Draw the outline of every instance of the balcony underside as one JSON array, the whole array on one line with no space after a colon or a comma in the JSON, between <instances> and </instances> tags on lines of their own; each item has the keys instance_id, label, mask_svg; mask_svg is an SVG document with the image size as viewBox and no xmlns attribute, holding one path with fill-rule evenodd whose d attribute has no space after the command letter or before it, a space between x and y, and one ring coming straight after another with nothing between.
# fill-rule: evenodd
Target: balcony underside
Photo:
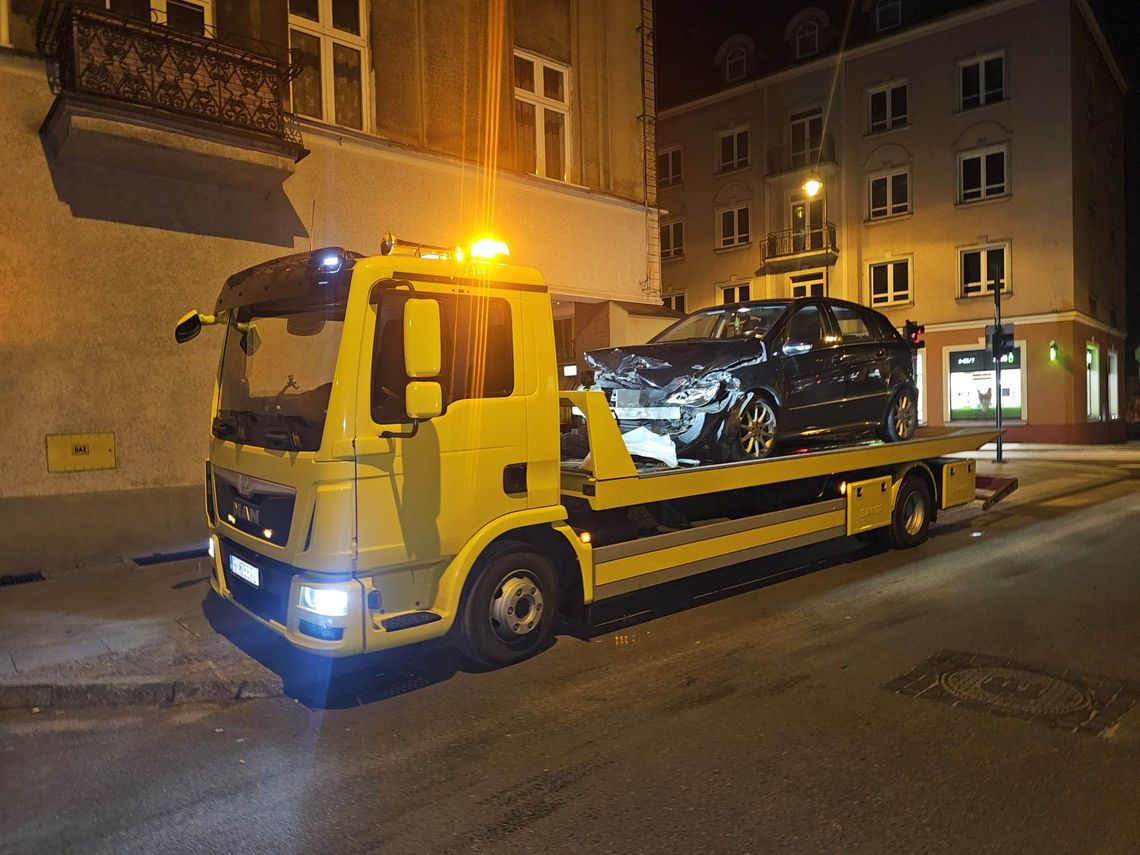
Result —
<instances>
[{"instance_id":1,"label":"balcony underside","mask_svg":"<svg viewBox=\"0 0 1140 855\"><path fill-rule=\"evenodd\" d=\"M799 253L764 258L760 269L756 271L757 275L764 273L778 273L829 266L834 265L838 258L838 250L833 248L807 251Z\"/></svg>"},{"instance_id":2,"label":"balcony underside","mask_svg":"<svg viewBox=\"0 0 1140 855\"><path fill-rule=\"evenodd\" d=\"M266 192L279 188L307 151L297 143L265 137L213 123L91 95L67 92L59 93L40 130L49 152L58 159L253 192Z\"/></svg>"}]
</instances>

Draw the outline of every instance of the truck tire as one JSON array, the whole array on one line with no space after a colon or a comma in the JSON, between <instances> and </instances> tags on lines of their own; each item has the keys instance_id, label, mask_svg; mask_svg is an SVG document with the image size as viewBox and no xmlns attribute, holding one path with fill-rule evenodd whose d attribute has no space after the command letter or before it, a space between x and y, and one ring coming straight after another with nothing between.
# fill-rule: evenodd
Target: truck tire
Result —
<instances>
[{"instance_id":1,"label":"truck tire","mask_svg":"<svg viewBox=\"0 0 1140 855\"><path fill-rule=\"evenodd\" d=\"M911 548L919 545L927 540L931 518L933 514L933 498L929 484L920 474L911 473L904 478L898 492L892 513L890 526L882 530L884 542L889 547L897 549Z\"/></svg>"},{"instance_id":2,"label":"truck tire","mask_svg":"<svg viewBox=\"0 0 1140 855\"><path fill-rule=\"evenodd\" d=\"M463 653L478 664L492 668L509 665L527 658L545 647L552 636L558 612L560 587L557 571L548 559L532 551L523 543L515 548L507 547L480 561L464 594L457 623L457 642Z\"/></svg>"}]
</instances>

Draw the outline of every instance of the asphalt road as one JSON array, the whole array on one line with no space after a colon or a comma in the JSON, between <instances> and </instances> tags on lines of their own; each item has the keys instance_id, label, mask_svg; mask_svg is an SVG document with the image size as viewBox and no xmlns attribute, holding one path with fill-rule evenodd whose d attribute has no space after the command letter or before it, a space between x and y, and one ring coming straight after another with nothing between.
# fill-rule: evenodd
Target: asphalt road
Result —
<instances>
[{"instance_id":1,"label":"asphalt road","mask_svg":"<svg viewBox=\"0 0 1140 855\"><path fill-rule=\"evenodd\" d=\"M847 542L717 574L618 604L589 638L565 634L538 658L499 672L476 673L443 649L418 650L338 680L327 696L209 706L13 712L0 715L0 850L7 852L509 852L513 853L656 852L1140 852L1140 702L1102 730L1079 731L898 692L894 680L944 650L1015 660L1101 688L1140 678L1140 483L1118 470L1061 465L1037 477L1017 502L985 514L950 514L928 544L906 553L880 553ZM1009 694L1033 692L1014 678Z\"/></svg>"}]
</instances>

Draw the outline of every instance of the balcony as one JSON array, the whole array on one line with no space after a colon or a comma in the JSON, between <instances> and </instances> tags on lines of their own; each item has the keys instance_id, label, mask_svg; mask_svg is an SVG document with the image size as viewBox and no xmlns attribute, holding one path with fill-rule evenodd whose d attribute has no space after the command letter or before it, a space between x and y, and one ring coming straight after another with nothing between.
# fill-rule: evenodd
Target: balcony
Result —
<instances>
[{"instance_id":1,"label":"balcony","mask_svg":"<svg viewBox=\"0 0 1140 855\"><path fill-rule=\"evenodd\" d=\"M54 63L53 88L57 96L41 129L48 150L60 159L246 190L263 191L279 187L306 152L283 102L290 71L288 63L206 37L188 34L163 26L57 0L45 5L39 24L39 50Z\"/></svg>"},{"instance_id":2,"label":"balcony","mask_svg":"<svg viewBox=\"0 0 1140 855\"><path fill-rule=\"evenodd\" d=\"M833 265L837 259L838 255L835 224L825 223L818 228L808 229L792 229L768 234L761 246L762 260L762 268L767 272L776 272L810 266Z\"/></svg>"},{"instance_id":3,"label":"balcony","mask_svg":"<svg viewBox=\"0 0 1140 855\"><path fill-rule=\"evenodd\" d=\"M767 176L779 175L801 169L812 168L824 163L836 163L834 139L831 135L825 135L814 145L788 145L770 149L767 153Z\"/></svg>"}]
</instances>

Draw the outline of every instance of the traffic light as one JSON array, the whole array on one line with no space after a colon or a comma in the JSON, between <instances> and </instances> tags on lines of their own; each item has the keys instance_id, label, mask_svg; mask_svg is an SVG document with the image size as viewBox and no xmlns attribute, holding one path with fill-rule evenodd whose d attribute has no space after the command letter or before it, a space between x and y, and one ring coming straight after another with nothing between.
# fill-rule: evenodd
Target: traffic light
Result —
<instances>
[{"instance_id":1,"label":"traffic light","mask_svg":"<svg viewBox=\"0 0 1140 855\"><path fill-rule=\"evenodd\" d=\"M993 359L997 360L1009 353L1013 351L1013 335L1002 329L995 329L992 336Z\"/></svg>"},{"instance_id":2,"label":"traffic light","mask_svg":"<svg viewBox=\"0 0 1140 855\"><path fill-rule=\"evenodd\" d=\"M909 319L905 321L904 332L904 337L911 346L917 349L925 347L924 336L925 329L924 325L915 323Z\"/></svg>"}]
</instances>

